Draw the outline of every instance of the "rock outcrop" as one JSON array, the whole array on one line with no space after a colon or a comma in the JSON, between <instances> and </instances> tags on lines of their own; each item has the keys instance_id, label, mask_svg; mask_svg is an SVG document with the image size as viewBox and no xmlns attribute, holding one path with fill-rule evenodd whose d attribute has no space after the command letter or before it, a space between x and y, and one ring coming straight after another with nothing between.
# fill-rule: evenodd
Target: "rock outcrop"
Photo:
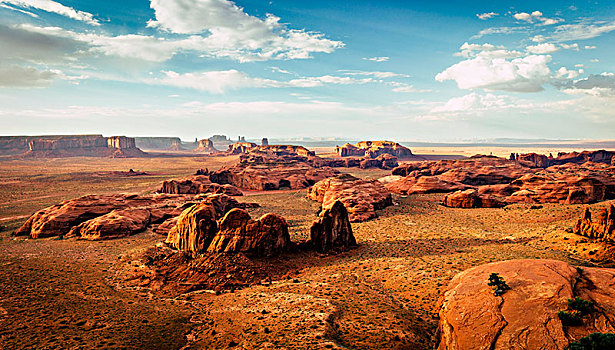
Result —
<instances>
[{"instance_id":1,"label":"rock outcrop","mask_svg":"<svg viewBox=\"0 0 615 350\"><path fill-rule=\"evenodd\" d=\"M257 144L249 142L237 142L228 146L228 148L227 153L233 155L246 153L247 151L258 147Z\"/></svg>"},{"instance_id":2,"label":"rock outcrop","mask_svg":"<svg viewBox=\"0 0 615 350\"><path fill-rule=\"evenodd\" d=\"M193 152L200 153L208 153L206 154L218 152L220 151L214 147L214 142L209 139L203 139L198 141L197 148L194 149Z\"/></svg>"},{"instance_id":3,"label":"rock outcrop","mask_svg":"<svg viewBox=\"0 0 615 350\"><path fill-rule=\"evenodd\" d=\"M546 168L555 165L561 165L570 163L577 164L583 164L588 162L608 164L612 166L615 153L614 151L598 150L596 151L570 152L571 153L559 152L557 157L554 158L552 155L547 156L534 153L520 154L512 153L510 159L516 161L525 166L532 167Z\"/></svg>"},{"instance_id":4,"label":"rock outcrop","mask_svg":"<svg viewBox=\"0 0 615 350\"><path fill-rule=\"evenodd\" d=\"M580 164L573 163L551 166L545 169L538 166L523 166L516 160L510 160L489 156L481 156L463 160L434 161L407 163L393 169L392 174L396 176L405 176L399 180L387 183L386 187L393 193L404 194L447 192L471 189L477 190L480 196L489 195L504 203L553 203L572 204L591 203L615 198L615 169L607 164L588 162Z\"/></svg>"},{"instance_id":5,"label":"rock outcrop","mask_svg":"<svg viewBox=\"0 0 615 350\"><path fill-rule=\"evenodd\" d=\"M308 190L308 198L322 203L322 210L330 209L337 201L341 202L349 212L349 217L352 222L358 222L371 219L377 216L375 210L379 210L393 204L390 192L378 180L366 180L360 179L348 174L343 174L338 176L325 179L317 183Z\"/></svg>"},{"instance_id":6,"label":"rock outcrop","mask_svg":"<svg viewBox=\"0 0 615 350\"><path fill-rule=\"evenodd\" d=\"M72 236L79 237L83 239L92 240L110 239L128 236L138 233L145 230L151 222L151 215L150 210L146 209L133 208L114 210L109 213L87 221L73 227L66 236Z\"/></svg>"},{"instance_id":7,"label":"rock outcrop","mask_svg":"<svg viewBox=\"0 0 615 350\"><path fill-rule=\"evenodd\" d=\"M187 253L193 256L206 251L218 229L216 210L212 204L208 202L202 202L191 207L183 211L178 218L175 226L171 229L165 242L176 249Z\"/></svg>"},{"instance_id":8,"label":"rock outcrop","mask_svg":"<svg viewBox=\"0 0 615 350\"><path fill-rule=\"evenodd\" d=\"M615 316L615 288L611 281L615 280L615 271L608 269L586 267L576 268L562 261L548 260L511 260L483 265L464 271L453 278L444 295L440 313L439 333L440 339L438 349L556 349L564 349L570 342L594 332L613 333L615 329L611 321ZM568 308L567 299L578 297L593 303L596 310L583 317L580 326L570 327L564 326L557 313ZM487 283L491 273L498 273L511 289L499 296L495 296L491 287Z\"/></svg>"},{"instance_id":9,"label":"rock outcrop","mask_svg":"<svg viewBox=\"0 0 615 350\"><path fill-rule=\"evenodd\" d=\"M448 194L444 197L443 204L445 206L455 208L499 208L505 206L502 202L496 198L490 195L480 194L474 189L470 189L463 191L459 191Z\"/></svg>"},{"instance_id":10,"label":"rock outcrop","mask_svg":"<svg viewBox=\"0 0 615 350\"><path fill-rule=\"evenodd\" d=\"M242 196L243 194L239 189L234 186L227 184L223 185L211 182L208 176L204 175L196 175L181 179L177 179L165 180L158 191L159 193L178 194L202 194L206 193L221 194L225 194L231 196Z\"/></svg>"},{"instance_id":11,"label":"rock outcrop","mask_svg":"<svg viewBox=\"0 0 615 350\"><path fill-rule=\"evenodd\" d=\"M343 146L336 147L336 152L340 157L354 156L371 158L375 158L383 154L387 154L401 158L413 157L411 150L397 143L389 141L363 141L354 145L347 143Z\"/></svg>"},{"instance_id":12,"label":"rock outcrop","mask_svg":"<svg viewBox=\"0 0 615 350\"><path fill-rule=\"evenodd\" d=\"M253 220L245 210L239 209L234 209L229 211L219 223L219 230L211 242L207 250L208 252L221 253L241 253L261 257L273 256L286 251L291 247L290 237L288 231L288 224L284 218L276 214L269 213L264 215L257 220Z\"/></svg>"},{"instance_id":13,"label":"rock outcrop","mask_svg":"<svg viewBox=\"0 0 615 350\"><path fill-rule=\"evenodd\" d=\"M347 209L341 201L336 201L329 207L321 212L318 219L311 225L309 246L319 252L323 253L338 249L347 249L357 245L356 240L353 234Z\"/></svg>"},{"instance_id":14,"label":"rock outcrop","mask_svg":"<svg viewBox=\"0 0 615 350\"><path fill-rule=\"evenodd\" d=\"M591 238L595 238L603 241L614 242L615 240L615 206L612 205L608 208L604 208L599 211L596 221L592 221L591 213L589 208L585 208L583 215L575 224L573 232L576 234Z\"/></svg>"}]
</instances>

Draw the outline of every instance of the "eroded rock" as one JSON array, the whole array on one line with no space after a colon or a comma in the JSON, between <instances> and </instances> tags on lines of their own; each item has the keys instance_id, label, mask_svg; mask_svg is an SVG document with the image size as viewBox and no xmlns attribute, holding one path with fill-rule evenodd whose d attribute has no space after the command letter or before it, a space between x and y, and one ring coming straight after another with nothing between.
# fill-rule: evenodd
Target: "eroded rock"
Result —
<instances>
[{"instance_id":1,"label":"eroded rock","mask_svg":"<svg viewBox=\"0 0 615 350\"><path fill-rule=\"evenodd\" d=\"M470 189L463 191L459 191L448 194L444 197L443 205L454 208L496 208L503 207L504 203L492 196L478 193L475 189Z\"/></svg>"},{"instance_id":2,"label":"eroded rock","mask_svg":"<svg viewBox=\"0 0 615 350\"><path fill-rule=\"evenodd\" d=\"M239 189L234 186L227 184L223 184L223 185L211 182L208 176L204 175L196 175L180 179L165 180L158 192L162 193L177 194L200 194L204 193L223 194L231 196L242 196L243 194Z\"/></svg>"},{"instance_id":3,"label":"eroded rock","mask_svg":"<svg viewBox=\"0 0 615 350\"><path fill-rule=\"evenodd\" d=\"M601 209L597 215L597 219L593 221L590 210L589 208L585 208L583 215L577 222L574 227L574 233L579 235L611 242L615 241L615 206L612 205L607 208Z\"/></svg>"},{"instance_id":4,"label":"eroded rock","mask_svg":"<svg viewBox=\"0 0 615 350\"><path fill-rule=\"evenodd\" d=\"M318 219L311 225L309 245L318 252L326 252L337 249L347 249L357 245L351 226L347 209L341 201L336 201L329 207L321 212Z\"/></svg>"},{"instance_id":5,"label":"eroded rock","mask_svg":"<svg viewBox=\"0 0 615 350\"><path fill-rule=\"evenodd\" d=\"M397 143L389 141L363 141L354 145L347 143L343 146L336 147L336 152L340 157L354 156L371 158L375 158L383 154L387 154L401 158L404 157L413 157L411 150Z\"/></svg>"}]
</instances>

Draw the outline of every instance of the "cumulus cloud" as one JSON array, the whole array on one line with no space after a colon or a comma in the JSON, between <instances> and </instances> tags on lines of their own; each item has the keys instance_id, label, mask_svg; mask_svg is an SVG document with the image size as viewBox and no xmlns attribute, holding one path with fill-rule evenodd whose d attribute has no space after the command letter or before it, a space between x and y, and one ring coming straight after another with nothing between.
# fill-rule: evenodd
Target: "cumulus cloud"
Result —
<instances>
[{"instance_id":1,"label":"cumulus cloud","mask_svg":"<svg viewBox=\"0 0 615 350\"><path fill-rule=\"evenodd\" d=\"M72 19L85 22L97 26L100 24L91 13L80 11L70 7L65 6L55 1L49 0L0 0L0 4L7 4L24 9L35 9L57 14L68 17ZM9 8L23 12L23 10L19 10L15 8L4 6L5 8ZM36 17L36 15L29 12L26 13Z\"/></svg>"},{"instance_id":2,"label":"cumulus cloud","mask_svg":"<svg viewBox=\"0 0 615 350\"><path fill-rule=\"evenodd\" d=\"M544 43L535 45L527 46L526 48L527 52L528 52L532 54L546 54L553 53L559 51L559 47L551 43Z\"/></svg>"},{"instance_id":3,"label":"cumulus cloud","mask_svg":"<svg viewBox=\"0 0 615 350\"><path fill-rule=\"evenodd\" d=\"M492 58L478 57L460 62L448 68L437 75L435 79L440 82L448 80L454 80L460 89L475 89L498 90L518 92L536 92L544 90L542 85L550 80L551 72L547 65L551 60L551 56L547 55L530 55L525 57L508 60L501 58Z\"/></svg>"},{"instance_id":4,"label":"cumulus cloud","mask_svg":"<svg viewBox=\"0 0 615 350\"><path fill-rule=\"evenodd\" d=\"M576 51L579 51L579 47L578 43L569 44L565 44L561 43L560 46L565 49Z\"/></svg>"},{"instance_id":5,"label":"cumulus cloud","mask_svg":"<svg viewBox=\"0 0 615 350\"><path fill-rule=\"evenodd\" d=\"M488 109L501 108L509 105L508 101L509 97L490 94L482 95L474 92L464 96L452 98L443 105L435 107L431 110L432 113L453 112L463 112L473 110L475 111Z\"/></svg>"},{"instance_id":6,"label":"cumulus cloud","mask_svg":"<svg viewBox=\"0 0 615 350\"><path fill-rule=\"evenodd\" d=\"M563 21L563 19L557 18L549 18L543 17L543 13L539 11L533 11L532 13L528 13L524 12L516 13L513 16L515 19L532 23L538 23L542 25L551 25L559 23Z\"/></svg>"},{"instance_id":7,"label":"cumulus cloud","mask_svg":"<svg viewBox=\"0 0 615 350\"><path fill-rule=\"evenodd\" d=\"M365 60L377 62L384 62L389 61L390 57L382 56L380 57L375 57L363 58L363 60Z\"/></svg>"},{"instance_id":8,"label":"cumulus cloud","mask_svg":"<svg viewBox=\"0 0 615 350\"><path fill-rule=\"evenodd\" d=\"M476 14L477 17L482 20L486 20L496 16L499 14L494 12L493 12L490 12L486 13Z\"/></svg>"},{"instance_id":9,"label":"cumulus cloud","mask_svg":"<svg viewBox=\"0 0 615 350\"><path fill-rule=\"evenodd\" d=\"M54 79L59 75L55 72L51 71L44 71L31 67L25 67L13 65L5 67L0 67L0 87L42 87L50 85Z\"/></svg>"},{"instance_id":10,"label":"cumulus cloud","mask_svg":"<svg viewBox=\"0 0 615 350\"><path fill-rule=\"evenodd\" d=\"M225 0L151 0L150 6L154 10L156 19L148 21L148 26L155 27L177 34L193 34L192 41L196 49L200 49L213 57L227 57L241 61L247 61L277 59L301 59L310 58L312 53L330 53L344 45L342 42L326 39L322 33L317 33L301 30L289 29L279 22L280 18L269 13L264 19L257 18L246 13L233 2Z\"/></svg>"}]
</instances>

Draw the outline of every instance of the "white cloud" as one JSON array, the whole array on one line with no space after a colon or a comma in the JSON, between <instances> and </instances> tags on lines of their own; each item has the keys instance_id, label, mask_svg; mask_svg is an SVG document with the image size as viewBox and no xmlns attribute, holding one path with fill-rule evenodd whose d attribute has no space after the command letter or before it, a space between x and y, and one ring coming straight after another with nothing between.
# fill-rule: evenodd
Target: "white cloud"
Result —
<instances>
[{"instance_id":1,"label":"white cloud","mask_svg":"<svg viewBox=\"0 0 615 350\"><path fill-rule=\"evenodd\" d=\"M596 49L596 46L593 46L588 45L584 46L584 49L588 50L591 49Z\"/></svg>"},{"instance_id":2,"label":"white cloud","mask_svg":"<svg viewBox=\"0 0 615 350\"><path fill-rule=\"evenodd\" d=\"M584 69L574 70L570 70L565 67L561 67L560 69L556 71L555 76L555 78L560 79L574 79L578 78L580 74L584 73Z\"/></svg>"},{"instance_id":3,"label":"white cloud","mask_svg":"<svg viewBox=\"0 0 615 350\"><path fill-rule=\"evenodd\" d=\"M224 71L211 71L199 72L179 73L172 71L163 71L161 77L145 79L143 82L154 85L160 85L193 89L218 94L231 90L246 88L310 88L322 86L326 84L335 85L358 85L379 82L371 78L357 79L349 77L343 77L328 75L313 77L303 77L286 81L252 77L242 72L232 69Z\"/></svg>"},{"instance_id":4,"label":"white cloud","mask_svg":"<svg viewBox=\"0 0 615 350\"><path fill-rule=\"evenodd\" d=\"M506 50L504 46L495 46L491 44L487 43L483 44L470 44L466 42L460 46L460 52L455 53L454 56L458 56L468 58L480 57L487 58L514 58L519 57L523 55L523 53L516 51L512 51Z\"/></svg>"},{"instance_id":5,"label":"white cloud","mask_svg":"<svg viewBox=\"0 0 615 350\"><path fill-rule=\"evenodd\" d=\"M502 34L506 35L516 33L523 32L527 31L527 29L522 27L492 27L480 31L479 33L471 37L471 39L477 39L487 35Z\"/></svg>"},{"instance_id":6,"label":"white cloud","mask_svg":"<svg viewBox=\"0 0 615 350\"><path fill-rule=\"evenodd\" d=\"M535 92L544 90L542 85L550 80L551 72L546 63L551 61L551 56L545 55L531 55L526 57L514 59L510 61L502 58L492 58L478 57L460 62L448 68L436 76L436 81L454 80L460 89L475 89L498 90L520 92Z\"/></svg>"},{"instance_id":7,"label":"white cloud","mask_svg":"<svg viewBox=\"0 0 615 350\"><path fill-rule=\"evenodd\" d=\"M532 54L547 54L559 51L558 47L551 43L541 43L543 44L539 44L531 46L527 46L526 48L527 52L531 53Z\"/></svg>"},{"instance_id":8,"label":"white cloud","mask_svg":"<svg viewBox=\"0 0 615 350\"><path fill-rule=\"evenodd\" d=\"M303 59L310 58L312 53L330 53L344 45L342 42L326 39L323 34L301 30L289 29L279 22L280 18L270 14L264 19L257 18L246 13L239 7L229 0L151 0L150 6L154 10L156 19L148 22L148 26L155 27L177 34L198 34L191 37L194 50L201 50L213 57L228 57L242 62L247 61L278 59Z\"/></svg>"},{"instance_id":9,"label":"white cloud","mask_svg":"<svg viewBox=\"0 0 615 350\"><path fill-rule=\"evenodd\" d=\"M492 12L487 12L489 13L476 14L477 17L482 20L486 20L498 15L498 13Z\"/></svg>"},{"instance_id":10,"label":"white cloud","mask_svg":"<svg viewBox=\"0 0 615 350\"><path fill-rule=\"evenodd\" d=\"M509 97L491 94L480 95L474 92L464 96L452 98L443 105L435 107L431 111L432 113L455 112L463 112L473 110L473 111L489 109L501 108L509 105Z\"/></svg>"},{"instance_id":11,"label":"white cloud","mask_svg":"<svg viewBox=\"0 0 615 350\"><path fill-rule=\"evenodd\" d=\"M65 6L55 1L49 0L0 0L0 4L7 4L22 8L42 10L48 12L57 14L98 26L100 23L95 19L91 13L76 10L70 7ZM36 16L35 14L29 13L30 14Z\"/></svg>"},{"instance_id":12,"label":"white cloud","mask_svg":"<svg viewBox=\"0 0 615 350\"><path fill-rule=\"evenodd\" d=\"M375 78L382 79L397 77L409 77L409 75L391 72L373 71L352 71L348 72L348 71L341 70L340 72L345 72L344 75L359 76L371 76Z\"/></svg>"},{"instance_id":13,"label":"white cloud","mask_svg":"<svg viewBox=\"0 0 615 350\"><path fill-rule=\"evenodd\" d=\"M295 74L287 70L282 69L278 67L270 67L270 69L274 72L285 74L293 75Z\"/></svg>"},{"instance_id":14,"label":"white cloud","mask_svg":"<svg viewBox=\"0 0 615 350\"><path fill-rule=\"evenodd\" d=\"M363 60L373 61L376 62L384 62L389 61L390 57L383 56L381 57L377 57L363 58Z\"/></svg>"},{"instance_id":15,"label":"white cloud","mask_svg":"<svg viewBox=\"0 0 615 350\"><path fill-rule=\"evenodd\" d=\"M588 24L584 23L560 25L556 28L551 38L556 41L567 41L591 39L615 30L615 22L609 22L611 23Z\"/></svg>"},{"instance_id":16,"label":"white cloud","mask_svg":"<svg viewBox=\"0 0 615 350\"><path fill-rule=\"evenodd\" d=\"M539 11L534 11L531 13L524 13L526 12L515 13L513 16L515 19L532 23L538 22L542 25L551 25L559 23L563 21L563 19L555 18L549 18L543 17L543 13Z\"/></svg>"},{"instance_id":17,"label":"white cloud","mask_svg":"<svg viewBox=\"0 0 615 350\"><path fill-rule=\"evenodd\" d=\"M578 43L569 44L565 44L561 43L560 46L565 49L576 51L579 51L579 47Z\"/></svg>"},{"instance_id":18,"label":"white cloud","mask_svg":"<svg viewBox=\"0 0 615 350\"><path fill-rule=\"evenodd\" d=\"M0 67L0 87L42 87L50 85L54 79L58 77L57 72L51 71L42 71L32 67L14 66Z\"/></svg>"},{"instance_id":19,"label":"white cloud","mask_svg":"<svg viewBox=\"0 0 615 350\"><path fill-rule=\"evenodd\" d=\"M593 58L595 59L590 59L589 61L593 63L595 63L599 62L599 59Z\"/></svg>"},{"instance_id":20,"label":"white cloud","mask_svg":"<svg viewBox=\"0 0 615 350\"><path fill-rule=\"evenodd\" d=\"M407 93L421 93L430 92L433 90L425 89L417 89L415 88L411 85L403 83L395 82L391 82L393 83L389 84L395 87L391 90L394 92Z\"/></svg>"},{"instance_id":21,"label":"white cloud","mask_svg":"<svg viewBox=\"0 0 615 350\"><path fill-rule=\"evenodd\" d=\"M567 82L558 86L561 90L568 94L575 95L584 95L596 97L615 97L615 74L606 72L596 75L592 74L586 78Z\"/></svg>"}]
</instances>

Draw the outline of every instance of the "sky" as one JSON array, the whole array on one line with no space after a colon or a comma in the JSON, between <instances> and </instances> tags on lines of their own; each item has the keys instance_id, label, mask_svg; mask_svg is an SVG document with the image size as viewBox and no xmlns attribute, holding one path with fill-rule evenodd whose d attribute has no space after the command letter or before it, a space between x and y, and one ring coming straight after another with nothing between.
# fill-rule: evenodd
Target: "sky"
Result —
<instances>
[{"instance_id":1,"label":"sky","mask_svg":"<svg viewBox=\"0 0 615 350\"><path fill-rule=\"evenodd\" d=\"M85 134L144 136L177 136L187 140L221 134L251 138L301 138L385 139L403 141L451 141L502 138L615 139L615 1L434 1L350 0L346 1L176 0L0 0L0 135Z\"/></svg>"}]
</instances>

